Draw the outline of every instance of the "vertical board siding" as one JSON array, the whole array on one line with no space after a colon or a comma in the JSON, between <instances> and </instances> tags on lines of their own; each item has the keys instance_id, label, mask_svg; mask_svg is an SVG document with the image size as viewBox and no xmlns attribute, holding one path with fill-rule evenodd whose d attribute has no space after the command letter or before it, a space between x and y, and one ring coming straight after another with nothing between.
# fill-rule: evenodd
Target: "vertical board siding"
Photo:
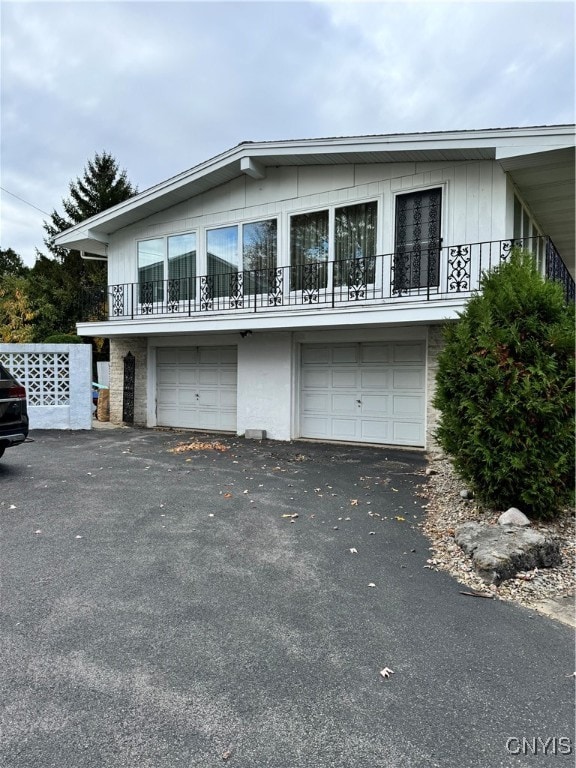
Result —
<instances>
[{"instance_id":1,"label":"vertical board siding","mask_svg":"<svg viewBox=\"0 0 576 768\"><path fill-rule=\"evenodd\" d=\"M259 180L242 177L167 209L123 230L111 238L109 249L109 284L137 282L136 255L136 240L168 235L199 229L198 248L199 265L204 263L204 228L239 223L245 220L274 217L279 217L279 233L287 227L288 216L293 212L375 198L383 201L380 218L381 226L378 248L379 253L388 253L392 249L394 220L392 213L394 193L405 192L442 184L446 191L443 206L444 244L470 243L505 238L505 176L491 160L482 162L410 163L346 166L283 168L268 168L266 178ZM286 264L286 256L281 253L287 246L287 239L279 239L279 261Z\"/></svg>"}]
</instances>

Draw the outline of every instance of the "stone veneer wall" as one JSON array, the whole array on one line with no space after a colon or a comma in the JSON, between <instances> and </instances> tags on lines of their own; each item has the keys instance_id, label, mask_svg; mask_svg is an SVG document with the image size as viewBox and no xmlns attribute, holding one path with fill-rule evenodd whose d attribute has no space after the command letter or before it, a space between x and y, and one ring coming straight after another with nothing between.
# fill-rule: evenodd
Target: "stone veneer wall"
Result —
<instances>
[{"instance_id":1,"label":"stone veneer wall","mask_svg":"<svg viewBox=\"0 0 576 768\"><path fill-rule=\"evenodd\" d=\"M134 424L143 426L147 425L147 337L142 337L110 338L110 421L117 424L122 423L124 358L130 351L135 358L135 385Z\"/></svg>"},{"instance_id":2,"label":"stone veneer wall","mask_svg":"<svg viewBox=\"0 0 576 768\"><path fill-rule=\"evenodd\" d=\"M427 357L427 421L426 444L428 453L436 453L441 451L433 436L439 416L439 412L432 405L432 401L436 387L435 380L438 364L437 365L438 355L444 346L444 342L442 332L442 326L438 325L429 325L428 330Z\"/></svg>"}]
</instances>

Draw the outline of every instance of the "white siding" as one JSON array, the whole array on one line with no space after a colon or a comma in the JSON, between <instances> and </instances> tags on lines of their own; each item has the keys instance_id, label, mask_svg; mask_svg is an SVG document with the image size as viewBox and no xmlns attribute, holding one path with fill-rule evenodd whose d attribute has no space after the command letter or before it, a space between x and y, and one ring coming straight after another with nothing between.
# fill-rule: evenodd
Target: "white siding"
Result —
<instances>
[{"instance_id":1,"label":"white siding","mask_svg":"<svg viewBox=\"0 0 576 768\"><path fill-rule=\"evenodd\" d=\"M475 242L503 238L510 233L505 230L506 176L497 164L491 161L459 163L404 163L377 165L324 166L277 168L268 168L265 179L239 178L185 202L161 212L125 229L113 237L109 249L109 283L135 282L137 278L135 240L198 230L199 264L203 265L205 228L275 216L279 217L279 245L281 262L286 263L287 235L282 241L280 235L287 232L289 213L330 205L350 203L356 200L379 199L382 212L378 253L389 253L393 248L393 202L395 193L442 185L445 191L443 203L443 236L445 244Z\"/></svg>"}]
</instances>

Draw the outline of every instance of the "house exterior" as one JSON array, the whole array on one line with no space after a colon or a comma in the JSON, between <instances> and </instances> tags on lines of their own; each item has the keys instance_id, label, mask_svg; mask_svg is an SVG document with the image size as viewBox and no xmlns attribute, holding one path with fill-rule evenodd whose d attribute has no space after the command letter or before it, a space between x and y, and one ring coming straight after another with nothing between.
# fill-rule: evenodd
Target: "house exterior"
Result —
<instances>
[{"instance_id":1,"label":"house exterior","mask_svg":"<svg viewBox=\"0 0 576 768\"><path fill-rule=\"evenodd\" d=\"M86 321L78 324L78 334L110 338L110 412L112 421L128 420L141 425L225 431L243 436L249 430L264 430L270 439L287 440L302 438L431 448L435 417L431 403L442 324L456 320L485 270L498 266L516 243L533 251L544 274L562 281L568 296L574 296L574 125L245 143L161 183L57 236L55 244L108 260L107 295L86 297Z\"/></svg>"}]
</instances>

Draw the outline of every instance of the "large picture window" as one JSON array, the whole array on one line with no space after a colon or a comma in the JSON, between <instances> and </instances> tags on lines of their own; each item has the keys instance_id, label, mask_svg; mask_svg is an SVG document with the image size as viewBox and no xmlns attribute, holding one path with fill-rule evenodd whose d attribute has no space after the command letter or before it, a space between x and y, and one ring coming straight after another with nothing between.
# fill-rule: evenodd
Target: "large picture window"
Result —
<instances>
[{"instance_id":1,"label":"large picture window","mask_svg":"<svg viewBox=\"0 0 576 768\"><path fill-rule=\"evenodd\" d=\"M334 282L335 286L353 285L361 274L362 282L369 284L374 283L375 277L375 266L377 223L377 202L371 202L362 204L341 207L335 210L335 251Z\"/></svg>"},{"instance_id":2,"label":"large picture window","mask_svg":"<svg viewBox=\"0 0 576 768\"><path fill-rule=\"evenodd\" d=\"M277 262L277 223L275 219L247 223L241 226L241 234L238 226L224 227L207 231L207 263L213 296L227 296L238 298L240 293L249 294L267 292L271 279L270 270L275 269ZM238 273L242 273L242 286L241 288Z\"/></svg>"},{"instance_id":3,"label":"large picture window","mask_svg":"<svg viewBox=\"0 0 576 768\"><path fill-rule=\"evenodd\" d=\"M291 290L314 290L325 288L327 283L327 267L329 248L329 215L327 210L296 215L291 216L290 224Z\"/></svg>"},{"instance_id":4,"label":"large picture window","mask_svg":"<svg viewBox=\"0 0 576 768\"><path fill-rule=\"evenodd\" d=\"M140 302L147 304L164 302L165 298L172 304L195 296L196 259L196 233L187 233L172 236L139 241L137 246L138 260L138 275Z\"/></svg>"}]
</instances>

